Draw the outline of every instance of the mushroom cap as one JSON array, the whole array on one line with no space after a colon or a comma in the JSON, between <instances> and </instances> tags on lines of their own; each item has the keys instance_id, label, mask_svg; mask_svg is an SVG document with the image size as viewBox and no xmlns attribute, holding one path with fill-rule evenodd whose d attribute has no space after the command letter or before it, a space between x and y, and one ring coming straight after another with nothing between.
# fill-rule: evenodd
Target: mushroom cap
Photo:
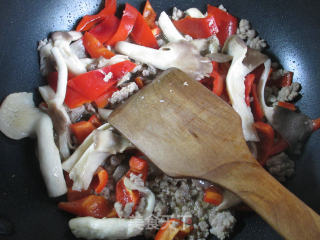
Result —
<instances>
[{"instance_id":1,"label":"mushroom cap","mask_svg":"<svg viewBox=\"0 0 320 240\"><path fill-rule=\"evenodd\" d=\"M33 135L35 131L35 126L38 120L41 113L39 109L35 107L33 100L33 93L22 92L20 93L13 93L6 97L2 104L0 108L0 130L8 137L12 139L18 140Z\"/></svg>"}]
</instances>

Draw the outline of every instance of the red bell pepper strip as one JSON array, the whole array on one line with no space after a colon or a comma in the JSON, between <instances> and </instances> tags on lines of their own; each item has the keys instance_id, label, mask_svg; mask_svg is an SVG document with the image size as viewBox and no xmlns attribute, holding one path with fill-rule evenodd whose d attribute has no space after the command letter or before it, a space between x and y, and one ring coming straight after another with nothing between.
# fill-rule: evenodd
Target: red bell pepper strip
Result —
<instances>
[{"instance_id":1,"label":"red bell pepper strip","mask_svg":"<svg viewBox=\"0 0 320 240\"><path fill-rule=\"evenodd\" d=\"M111 39L111 38L116 32L119 26L120 22L120 21L116 16L112 15L107 15L101 23L97 25L89 31L92 35L96 37L102 44L107 42L107 41Z\"/></svg>"},{"instance_id":2,"label":"red bell pepper strip","mask_svg":"<svg viewBox=\"0 0 320 240\"><path fill-rule=\"evenodd\" d=\"M279 88L289 86L292 84L293 78L293 72L288 72L286 73L281 77L277 79L270 79L269 77L267 84L269 86L274 86Z\"/></svg>"},{"instance_id":3,"label":"red bell pepper strip","mask_svg":"<svg viewBox=\"0 0 320 240\"><path fill-rule=\"evenodd\" d=\"M248 106L250 106L250 94L252 89L252 85L253 85L255 79L255 75L253 74L248 74L245 79L245 101Z\"/></svg>"},{"instance_id":4,"label":"red bell pepper strip","mask_svg":"<svg viewBox=\"0 0 320 240\"><path fill-rule=\"evenodd\" d=\"M262 121L264 117L264 113L261 106L257 93L257 87L255 83L252 85L252 89L251 93L253 98L253 102L251 103L251 107L255 121Z\"/></svg>"},{"instance_id":5,"label":"red bell pepper strip","mask_svg":"<svg viewBox=\"0 0 320 240\"><path fill-rule=\"evenodd\" d=\"M208 203L212 204L216 206L220 205L222 203L223 197L220 191L213 187L209 187L211 188L206 189L203 197L203 201L204 201Z\"/></svg>"},{"instance_id":6,"label":"red bell pepper strip","mask_svg":"<svg viewBox=\"0 0 320 240\"><path fill-rule=\"evenodd\" d=\"M196 39L203 38L207 38L219 32L217 25L213 16L209 16L204 18L193 18L189 16L186 17L180 20L176 21L173 22L175 26L181 33L190 35L192 38Z\"/></svg>"},{"instance_id":7,"label":"red bell pepper strip","mask_svg":"<svg viewBox=\"0 0 320 240\"><path fill-rule=\"evenodd\" d=\"M68 202L72 202L86 197L92 194L92 190L90 189L80 191L72 190L72 187L69 187L67 193L67 198Z\"/></svg>"},{"instance_id":8,"label":"red bell pepper strip","mask_svg":"<svg viewBox=\"0 0 320 240\"><path fill-rule=\"evenodd\" d=\"M127 40L125 39L128 37L131 32L133 28L137 17L138 11L134 7L127 3L126 3L124 12L123 13L120 23L117 30L113 36L107 42L107 44L113 46L119 41Z\"/></svg>"},{"instance_id":9,"label":"red bell pepper strip","mask_svg":"<svg viewBox=\"0 0 320 240\"><path fill-rule=\"evenodd\" d=\"M278 102L278 106L285 108L292 111L296 111L297 109L294 104L286 102Z\"/></svg>"},{"instance_id":10,"label":"red bell pepper strip","mask_svg":"<svg viewBox=\"0 0 320 240\"><path fill-rule=\"evenodd\" d=\"M220 41L220 45L223 46L226 39L230 36L236 33L237 28L238 26L238 22L237 18L236 18L230 14L216 7L212 6L208 4L207 7L208 16L213 16L216 24L218 28L217 37Z\"/></svg>"},{"instance_id":11,"label":"red bell pepper strip","mask_svg":"<svg viewBox=\"0 0 320 240\"><path fill-rule=\"evenodd\" d=\"M96 218L100 218L107 217L110 213L112 209L110 204L104 197L100 196L92 195L90 195L86 197L81 199L70 202L60 202L57 207L65 211L82 217L87 216L91 216Z\"/></svg>"},{"instance_id":12,"label":"red bell pepper strip","mask_svg":"<svg viewBox=\"0 0 320 240\"><path fill-rule=\"evenodd\" d=\"M64 102L68 107L72 109L80 106L86 103L92 102L89 99L67 86L67 89L65 98ZM47 79L48 81L49 86L55 91L56 91L57 85L58 72L53 72L49 74Z\"/></svg>"},{"instance_id":13,"label":"red bell pepper strip","mask_svg":"<svg viewBox=\"0 0 320 240\"><path fill-rule=\"evenodd\" d=\"M98 108L103 108L107 106L109 102L109 100L114 92L119 90L117 89L119 88L117 88L113 86L109 89L103 94L96 99L95 99L94 103L96 104Z\"/></svg>"},{"instance_id":14,"label":"red bell pepper strip","mask_svg":"<svg viewBox=\"0 0 320 240\"><path fill-rule=\"evenodd\" d=\"M146 160L133 156L132 156L129 161L129 163L130 169L126 175L128 177L130 177L130 174L133 173L137 175L141 174L143 179L145 183L146 182L148 170L148 164Z\"/></svg>"},{"instance_id":15,"label":"red bell pepper strip","mask_svg":"<svg viewBox=\"0 0 320 240\"><path fill-rule=\"evenodd\" d=\"M94 15L87 15L83 17L79 23L76 28L76 31L85 31L89 30L96 24L102 21L105 17L109 15L113 15L116 11L117 4L116 0L105 0L105 6L103 10L101 10L98 14Z\"/></svg>"},{"instance_id":16,"label":"red bell pepper strip","mask_svg":"<svg viewBox=\"0 0 320 240\"><path fill-rule=\"evenodd\" d=\"M96 129L94 125L90 122L86 121L81 121L70 125L70 128L72 132L75 136L77 140L78 144L81 144L84 140L92 131Z\"/></svg>"},{"instance_id":17,"label":"red bell pepper strip","mask_svg":"<svg viewBox=\"0 0 320 240\"><path fill-rule=\"evenodd\" d=\"M92 58L96 58L103 57L107 59L108 59L114 56L115 54L111 51L104 47L102 43L95 37L91 33L87 32L86 32L83 37L83 44L86 50Z\"/></svg>"},{"instance_id":18,"label":"red bell pepper strip","mask_svg":"<svg viewBox=\"0 0 320 240\"><path fill-rule=\"evenodd\" d=\"M136 65L129 61L124 61L111 65L107 66L103 68L85 73L84 73L73 78L68 81L68 87L69 87L81 94L92 101L96 99L108 90L117 83L117 81L127 73L131 71ZM108 73L112 73L111 78L106 81L104 79Z\"/></svg>"},{"instance_id":19,"label":"red bell pepper strip","mask_svg":"<svg viewBox=\"0 0 320 240\"><path fill-rule=\"evenodd\" d=\"M286 150L289 146L288 142L282 137L280 135L280 139L275 143L274 144L270 152L270 156L272 156L280 153Z\"/></svg>"},{"instance_id":20,"label":"red bell pepper strip","mask_svg":"<svg viewBox=\"0 0 320 240\"><path fill-rule=\"evenodd\" d=\"M258 155L258 160L262 166L264 166L269 157L273 147L274 141L274 131L272 127L268 124L263 122L255 122L253 125L256 129L259 135L260 139L259 146L258 145L259 150Z\"/></svg>"},{"instance_id":21,"label":"red bell pepper strip","mask_svg":"<svg viewBox=\"0 0 320 240\"><path fill-rule=\"evenodd\" d=\"M141 77L136 77L135 80L135 82L139 88L139 89L143 88L144 84L144 83Z\"/></svg>"},{"instance_id":22,"label":"red bell pepper strip","mask_svg":"<svg viewBox=\"0 0 320 240\"><path fill-rule=\"evenodd\" d=\"M102 124L100 120L98 119L97 115L93 114L89 119L88 121L92 123L96 128L100 127Z\"/></svg>"},{"instance_id":23,"label":"red bell pepper strip","mask_svg":"<svg viewBox=\"0 0 320 240\"><path fill-rule=\"evenodd\" d=\"M155 22L156 16L157 15L153 8L152 7L149 1L150 0L147 0L144 8L143 13L142 15L146 22L150 28L151 29L155 28L156 26Z\"/></svg>"},{"instance_id":24,"label":"red bell pepper strip","mask_svg":"<svg viewBox=\"0 0 320 240\"><path fill-rule=\"evenodd\" d=\"M313 131L315 131L319 129L320 127L320 118L314 120L312 120L313 124Z\"/></svg>"},{"instance_id":25,"label":"red bell pepper strip","mask_svg":"<svg viewBox=\"0 0 320 240\"><path fill-rule=\"evenodd\" d=\"M157 233L154 239L157 240L173 240L178 234L182 228L183 224L182 221L181 221L177 219L171 219L169 220L163 224Z\"/></svg>"},{"instance_id":26,"label":"red bell pepper strip","mask_svg":"<svg viewBox=\"0 0 320 240\"><path fill-rule=\"evenodd\" d=\"M130 36L134 42L140 45L152 48L159 48L157 41L154 35L149 27L147 23L144 19L142 15L138 12L137 13L136 20L132 31Z\"/></svg>"},{"instance_id":27,"label":"red bell pepper strip","mask_svg":"<svg viewBox=\"0 0 320 240\"><path fill-rule=\"evenodd\" d=\"M128 203L133 203L133 205L132 212L133 214L139 204L140 200L140 195L139 191L135 190L131 190L127 188L126 187L124 183L124 178L121 178L116 185L116 200L121 203L123 207Z\"/></svg>"},{"instance_id":28,"label":"red bell pepper strip","mask_svg":"<svg viewBox=\"0 0 320 240\"><path fill-rule=\"evenodd\" d=\"M91 189L92 187L97 194L101 193L103 189L104 189L108 182L108 173L103 167L99 166L95 173L95 174L90 185Z\"/></svg>"},{"instance_id":29,"label":"red bell pepper strip","mask_svg":"<svg viewBox=\"0 0 320 240\"><path fill-rule=\"evenodd\" d=\"M213 79L213 86L212 91L218 96L222 96L223 92L224 94L225 86L225 82L227 73L230 66L230 64L228 63L218 63L213 61L212 63L213 65L213 73L212 71L211 76Z\"/></svg>"}]
</instances>

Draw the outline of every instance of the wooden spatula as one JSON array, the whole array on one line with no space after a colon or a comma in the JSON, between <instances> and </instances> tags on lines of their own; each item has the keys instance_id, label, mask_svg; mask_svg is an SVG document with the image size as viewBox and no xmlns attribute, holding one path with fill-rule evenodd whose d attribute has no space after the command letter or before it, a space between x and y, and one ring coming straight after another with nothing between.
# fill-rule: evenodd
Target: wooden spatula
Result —
<instances>
[{"instance_id":1,"label":"wooden spatula","mask_svg":"<svg viewBox=\"0 0 320 240\"><path fill-rule=\"evenodd\" d=\"M243 137L240 118L230 106L199 83L189 77L178 69L172 69L165 72L150 84L142 89L114 111L109 118L109 122L124 135L162 170L167 174L174 177L190 177L208 180L220 185L236 194L259 214L278 232L287 239L305 240L310 239L315 240L320 239L320 217L300 200L287 190L261 167L251 154Z\"/></svg>"}]
</instances>

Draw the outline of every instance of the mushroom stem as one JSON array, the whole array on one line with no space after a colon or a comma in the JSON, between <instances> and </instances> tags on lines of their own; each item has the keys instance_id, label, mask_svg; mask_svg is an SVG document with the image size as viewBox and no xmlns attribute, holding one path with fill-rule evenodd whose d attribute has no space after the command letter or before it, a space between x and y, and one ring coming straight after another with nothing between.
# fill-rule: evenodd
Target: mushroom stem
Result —
<instances>
[{"instance_id":1,"label":"mushroom stem","mask_svg":"<svg viewBox=\"0 0 320 240\"><path fill-rule=\"evenodd\" d=\"M51 120L49 116L43 113L38 122L36 130L38 145L38 150L40 167L42 175L46 184L48 193L50 197L57 197L62 195L66 193L67 189L63 174L59 152L54 142L53 129L53 125Z\"/></svg>"},{"instance_id":2,"label":"mushroom stem","mask_svg":"<svg viewBox=\"0 0 320 240\"><path fill-rule=\"evenodd\" d=\"M159 26L161 29L164 35L167 39L170 42L174 42L182 40L186 40L176 28L172 22L167 14L163 11L160 15L158 20Z\"/></svg>"}]
</instances>

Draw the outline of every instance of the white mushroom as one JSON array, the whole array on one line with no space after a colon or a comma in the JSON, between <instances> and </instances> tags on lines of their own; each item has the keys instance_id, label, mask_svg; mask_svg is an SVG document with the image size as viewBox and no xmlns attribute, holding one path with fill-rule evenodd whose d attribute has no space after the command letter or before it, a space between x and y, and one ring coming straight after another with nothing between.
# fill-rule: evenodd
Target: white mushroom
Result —
<instances>
[{"instance_id":1,"label":"white mushroom","mask_svg":"<svg viewBox=\"0 0 320 240\"><path fill-rule=\"evenodd\" d=\"M38 139L38 151L40 167L47 189L48 193L50 197L57 197L66 193L67 189L63 174L59 152L54 142L53 129L52 122L48 115L42 112L34 106L33 97L33 93L15 93L8 96L1 105L0 112L0 130L8 137L16 140L36 135Z\"/></svg>"},{"instance_id":2,"label":"white mushroom","mask_svg":"<svg viewBox=\"0 0 320 240\"><path fill-rule=\"evenodd\" d=\"M99 166L112 154L121 153L130 147L132 147L131 143L126 139L119 135L113 132L109 127L109 125L104 125L103 127L105 130L98 129L88 136L85 140L69 159L63 163L63 169L69 172L69 176L73 181L73 189L78 191L88 188L93 177L94 173Z\"/></svg>"},{"instance_id":3,"label":"white mushroom","mask_svg":"<svg viewBox=\"0 0 320 240\"><path fill-rule=\"evenodd\" d=\"M268 58L257 50L249 49L243 41L237 36L233 35L226 42L222 51L233 57L232 63L228 72L226 79L226 84L228 93L233 107L236 112L240 115L242 122L242 127L244 136L247 141L260 141L256 132L253 126L254 120L250 107L246 105L245 98L245 85L244 83L246 75L265 62Z\"/></svg>"},{"instance_id":4,"label":"white mushroom","mask_svg":"<svg viewBox=\"0 0 320 240\"><path fill-rule=\"evenodd\" d=\"M85 66L80 60L74 52L72 51L70 46L71 42L79 40L82 36L81 32L71 31L69 32L56 32L52 34L53 46L59 48L60 51L67 65L68 69L72 74L77 75L81 74L86 72L86 68Z\"/></svg>"},{"instance_id":5,"label":"white mushroom","mask_svg":"<svg viewBox=\"0 0 320 240\"><path fill-rule=\"evenodd\" d=\"M197 80L201 80L204 77L209 76L212 71L212 65L211 61L207 58L201 56L198 49L191 43L184 40L181 41L169 43L165 45L158 50L126 42L118 42L116 46L116 50L121 53L126 55L138 61L146 64L151 65L162 70L164 70L175 67L189 74L189 75Z\"/></svg>"},{"instance_id":6,"label":"white mushroom","mask_svg":"<svg viewBox=\"0 0 320 240\"><path fill-rule=\"evenodd\" d=\"M185 39L182 35L176 28L172 22L167 14L163 11L160 15L158 21L159 27L161 28L162 32L166 38L169 42L176 42L181 40L185 40Z\"/></svg>"},{"instance_id":7,"label":"white mushroom","mask_svg":"<svg viewBox=\"0 0 320 240\"><path fill-rule=\"evenodd\" d=\"M269 58L264 64L264 70L261 76L258 86L257 90L260 103L265 116L269 123L272 123L273 116L274 112L274 108L272 107L267 106L267 105L265 102L265 94L264 96L266 83L267 82L270 71L271 65L271 61Z\"/></svg>"},{"instance_id":8,"label":"white mushroom","mask_svg":"<svg viewBox=\"0 0 320 240\"><path fill-rule=\"evenodd\" d=\"M191 17L194 18L205 18L205 14L204 16L201 11L197 8L190 8L186 10L185 13L186 15Z\"/></svg>"}]
</instances>

